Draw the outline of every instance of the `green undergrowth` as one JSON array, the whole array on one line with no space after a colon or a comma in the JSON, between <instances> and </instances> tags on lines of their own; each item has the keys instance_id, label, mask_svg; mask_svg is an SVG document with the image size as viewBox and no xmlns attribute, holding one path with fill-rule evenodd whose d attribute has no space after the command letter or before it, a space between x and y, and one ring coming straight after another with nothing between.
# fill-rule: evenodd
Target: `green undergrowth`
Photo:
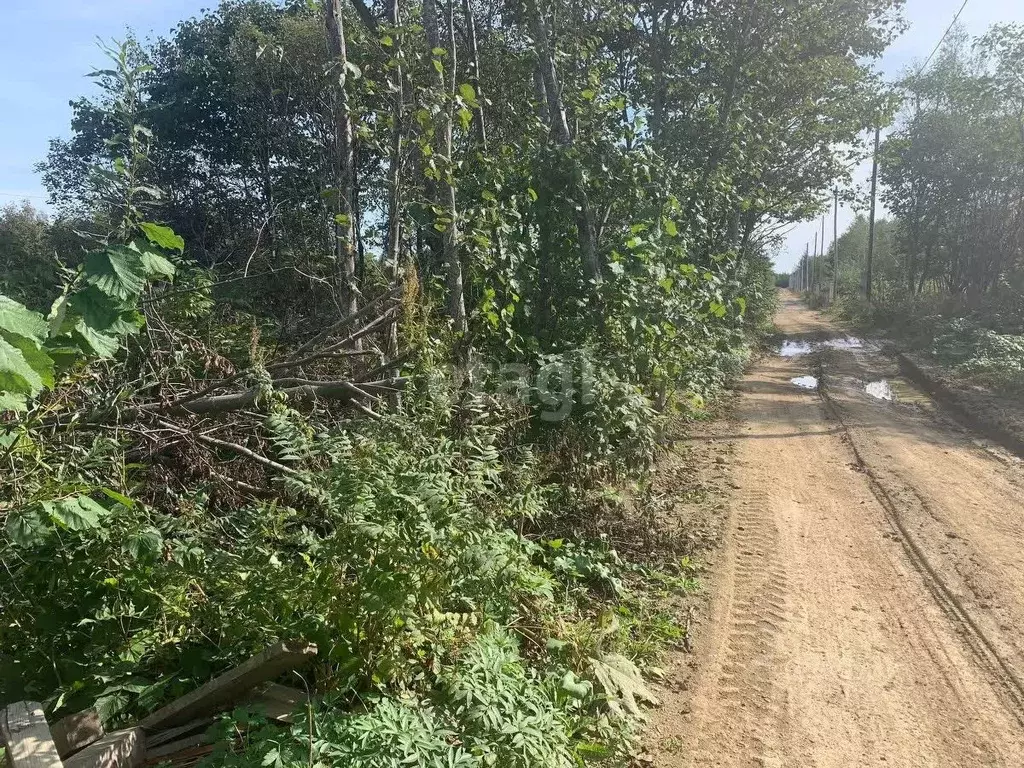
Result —
<instances>
[{"instance_id":1,"label":"green undergrowth","mask_svg":"<svg viewBox=\"0 0 1024 768\"><path fill-rule=\"evenodd\" d=\"M622 656L643 670L653 667L666 645L682 641L683 632L667 598L695 588L693 569L668 549L641 552L627 515L643 506L645 472L607 473L632 485L607 486L600 499L552 480L546 458L515 442L491 406L486 417L466 419L474 404L465 402L459 416L428 408L319 435L294 412L275 426L278 452L307 467L268 501L235 508L217 503L202 486L177 494L173 508L157 509L131 499L131 488L145 482L145 468L122 464L129 493L107 496L97 525L62 525L5 541L0 556L17 570L0 576L5 596L0 673L4 699L35 698L57 713L95 705L108 725L126 724L281 637L301 638L319 645L317 665L297 684L327 694L305 722L284 733L269 727L251 732L243 755L219 755L214 765L306 765L311 752L327 763L359 766L436 765L563 766L588 758L623 758L629 751L630 720L612 717L608 706L623 693L601 687L592 669L597 660ZM550 535L589 510L591 524ZM107 459L118 447L108 438L97 438L97 451ZM600 528L607 527L623 542L622 552ZM600 446L576 450L600 454Z\"/></svg>"},{"instance_id":2,"label":"green undergrowth","mask_svg":"<svg viewBox=\"0 0 1024 768\"><path fill-rule=\"evenodd\" d=\"M1024 300L1019 291L1007 288L988 297L982 302L970 302L962 297L946 297L927 294L908 298L898 294L878 300L869 305L862 299L846 296L832 309L836 316L852 323L865 332L884 335L892 339L905 349L922 354L948 370L956 378L1006 394L1024 393L1024 318L1020 310Z\"/></svg>"}]
</instances>

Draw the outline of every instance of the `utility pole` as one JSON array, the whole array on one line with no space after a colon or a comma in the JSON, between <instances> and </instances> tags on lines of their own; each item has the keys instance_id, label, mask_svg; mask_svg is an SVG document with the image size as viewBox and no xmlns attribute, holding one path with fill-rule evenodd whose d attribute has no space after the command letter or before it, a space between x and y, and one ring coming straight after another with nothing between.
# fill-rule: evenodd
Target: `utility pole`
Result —
<instances>
[{"instance_id":1,"label":"utility pole","mask_svg":"<svg viewBox=\"0 0 1024 768\"><path fill-rule=\"evenodd\" d=\"M811 264L811 290L813 293L815 280L815 272L816 268L821 269L817 266L819 251L818 235L816 231L815 235L813 257Z\"/></svg>"},{"instance_id":2,"label":"utility pole","mask_svg":"<svg viewBox=\"0 0 1024 768\"><path fill-rule=\"evenodd\" d=\"M804 275L800 282L800 291L807 291L807 270L809 265L807 255L810 251L811 244L809 242L804 248Z\"/></svg>"},{"instance_id":3,"label":"utility pole","mask_svg":"<svg viewBox=\"0 0 1024 768\"><path fill-rule=\"evenodd\" d=\"M869 304L872 298L873 264L875 233L876 199L878 167L878 156L880 136L880 128L876 127L875 131L872 173L868 249L865 279L865 295Z\"/></svg>"},{"instance_id":4,"label":"utility pole","mask_svg":"<svg viewBox=\"0 0 1024 768\"><path fill-rule=\"evenodd\" d=\"M834 190L834 211L833 268L832 300L834 301L838 298L839 276L838 228L838 216L839 192L838 187Z\"/></svg>"},{"instance_id":5,"label":"utility pole","mask_svg":"<svg viewBox=\"0 0 1024 768\"><path fill-rule=\"evenodd\" d=\"M823 214L821 225L821 250L818 269L818 275L819 291L821 287L822 280L825 263L825 257L826 253L825 244L826 240L825 231L825 217Z\"/></svg>"}]
</instances>

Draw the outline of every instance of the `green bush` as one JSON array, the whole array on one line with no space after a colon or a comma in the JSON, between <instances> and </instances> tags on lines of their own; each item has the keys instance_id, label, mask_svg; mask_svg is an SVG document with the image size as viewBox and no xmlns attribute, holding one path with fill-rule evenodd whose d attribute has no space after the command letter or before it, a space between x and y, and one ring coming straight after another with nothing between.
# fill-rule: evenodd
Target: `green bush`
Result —
<instances>
[{"instance_id":1,"label":"green bush","mask_svg":"<svg viewBox=\"0 0 1024 768\"><path fill-rule=\"evenodd\" d=\"M457 663L442 674L431 696L372 697L361 711L344 711L328 703L316 708L286 733L270 727L251 731L240 755L223 749L206 764L220 768L256 765L304 768L313 760L325 764L361 768L576 768L580 752L605 752L581 740L581 715L593 701L592 689L570 674L532 672L521 658L513 640L501 631L486 632L465 648ZM238 720L250 727L249 715L238 713L225 721L226 734L234 733Z\"/></svg>"}]
</instances>

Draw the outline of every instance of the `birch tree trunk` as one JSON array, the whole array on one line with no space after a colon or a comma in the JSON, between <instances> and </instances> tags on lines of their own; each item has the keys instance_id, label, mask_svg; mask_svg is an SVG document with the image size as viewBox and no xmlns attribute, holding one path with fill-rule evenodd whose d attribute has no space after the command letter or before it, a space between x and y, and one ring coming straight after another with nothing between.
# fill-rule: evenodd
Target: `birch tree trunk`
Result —
<instances>
[{"instance_id":1,"label":"birch tree trunk","mask_svg":"<svg viewBox=\"0 0 1024 768\"><path fill-rule=\"evenodd\" d=\"M347 70L347 54L341 0L324 0L326 34L329 53L339 70L335 96L335 172L337 191L335 230L335 247L337 279L342 314L351 314L357 311L356 263L354 238L353 184L354 148L353 135L346 84Z\"/></svg>"},{"instance_id":2,"label":"birch tree trunk","mask_svg":"<svg viewBox=\"0 0 1024 768\"><path fill-rule=\"evenodd\" d=\"M437 86L441 97L445 102L439 113L434 135L433 147L435 162L440 159L440 165L437 170L440 177L435 187L435 205L444 211L442 249L446 281L448 310L456 333L465 333L468 327L465 307L462 270L458 247L458 224L455 191L453 182L451 93L447 85L445 72L449 71L453 89L455 81L455 52L452 40L453 30L449 30L445 41L448 46L449 60L447 69L443 60L432 52L442 47L436 0L423 0L423 21L426 38L437 75Z\"/></svg>"},{"instance_id":3,"label":"birch tree trunk","mask_svg":"<svg viewBox=\"0 0 1024 768\"><path fill-rule=\"evenodd\" d=\"M481 150L486 152L487 146L486 126L484 120L483 95L480 83L480 66L479 53L476 30L476 24L470 0L463 0L464 24L465 22L471 68L470 83L474 89L476 96L477 106L475 110L477 142Z\"/></svg>"},{"instance_id":4,"label":"birch tree trunk","mask_svg":"<svg viewBox=\"0 0 1024 768\"><path fill-rule=\"evenodd\" d=\"M395 37L395 49L393 53L395 65L391 72L391 88L394 100L392 108L392 134L388 178L388 226L386 260L386 265L391 283L397 283L399 278L400 243L402 236L401 180L404 121L404 73L402 64L403 56L403 36L399 32ZM389 23L396 28L401 26L400 0L392 0L389 11ZM393 323L390 328L388 344L388 354L395 357L398 353L398 344L397 323ZM397 391L392 397L393 407L399 404Z\"/></svg>"},{"instance_id":5,"label":"birch tree trunk","mask_svg":"<svg viewBox=\"0 0 1024 768\"><path fill-rule=\"evenodd\" d=\"M572 149L574 141L569 128L555 61L550 46L550 38L547 25L537 0L527 0L527 11L547 103L547 111L553 133L558 143L565 149ZM582 167L578 160L572 159L572 174L577 206L576 216L581 255L581 264L584 277L594 283L601 283L601 270L597 251L595 222L587 191Z\"/></svg>"}]
</instances>

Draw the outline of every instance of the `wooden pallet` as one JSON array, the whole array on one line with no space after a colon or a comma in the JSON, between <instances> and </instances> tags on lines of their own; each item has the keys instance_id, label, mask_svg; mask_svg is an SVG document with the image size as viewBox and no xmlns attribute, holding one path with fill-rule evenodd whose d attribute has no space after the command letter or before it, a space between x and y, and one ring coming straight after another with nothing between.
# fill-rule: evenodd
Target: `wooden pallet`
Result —
<instances>
[{"instance_id":1,"label":"wooden pallet","mask_svg":"<svg viewBox=\"0 0 1024 768\"><path fill-rule=\"evenodd\" d=\"M290 722L292 714L307 705L310 699L305 692L271 682L286 672L300 668L317 654L317 647L311 644L282 642L275 645L146 717L134 727L106 734L95 710L88 710L68 716L51 726L47 721L41 703L28 701L16 702L0 710L0 737L6 752L8 768L135 768L169 762L177 768L193 766L215 749L207 734L218 713L240 704L262 711L269 719L284 723Z\"/></svg>"}]
</instances>

